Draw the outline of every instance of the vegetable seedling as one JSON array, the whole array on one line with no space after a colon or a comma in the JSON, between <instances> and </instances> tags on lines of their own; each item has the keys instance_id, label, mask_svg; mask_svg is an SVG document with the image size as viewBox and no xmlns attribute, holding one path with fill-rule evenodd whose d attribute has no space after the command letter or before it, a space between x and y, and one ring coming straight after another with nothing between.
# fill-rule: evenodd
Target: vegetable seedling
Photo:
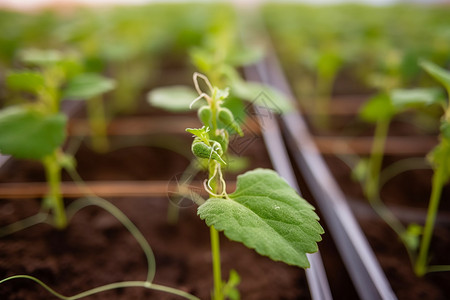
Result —
<instances>
[{"instance_id":1,"label":"vegetable seedling","mask_svg":"<svg viewBox=\"0 0 450 300\"><path fill-rule=\"evenodd\" d=\"M49 191L43 203L43 208L48 209L54 213L54 226L59 229L66 228L67 220L60 189L61 171L63 167L74 164L73 158L63 153L62 148L66 135L67 117L60 110L62 96L68 93L75 99L84 99L87 94L92 95L104 92L105 88L98 90L98 86L88 84L76 88L72 82L80 77L81 67L77 60L58 51L52 50L41 50L33 49L22 52L22 61L35 69L11 72L7 77L6 83L10 90L20 95L32 96L33 101L20 99L22 103L4 108L0 113L0 152L19 158L39 160L44 165ZM98 75L92 75L101 81L106 82ZM90 93L86 92L90 89Z\"/></svg>"},{"instance_id":2,"label":"vegetable seedling","mask_svg":"<svg viewBox=\"0 0 450 300\"><path fill-rule=\"evenodd\" d=\"M306 254L318 251L317 243L324 231L318 222L318 217L315 213L313 207L296 193L276 172L266 169L257 169L238 176L236 190L229 195L223 175L223 168L227 163L227 153L230 134L242 134L240 126L234 118L233 113L224 106L227 100L228 92L211 85L207 77L198 73L194 73L194 83L199 96L191 104L201 100L203 104L198 110L198 115L203 127L195 129L189 128L185 130L195 136L191 149L194 155L200 160L207 161L209 176L203 184L210 197L198 207L198 214L210 228L210 234L213 265L214 288L213 299L218 300L231 296L229 286L222 279L220 256L219 231L223 231L229 239L240 242L262 255L267 256L274 260L305 268L310 267ZM203 91L199 86L198 79L203 79L208 91Z\"/></svg>"},{"instance_id":3,"label":"vegetable seedling","mask_svg":"<svg viewBox=\"0 0 450 300\"><path fill-rule=\"evenodd\" d=\"M432 235L438 210L443 187L450 180L450 72L428 61L423 61L420 66L436 80L444 86L447 92L447 101L436 101L443 106L444 113L441 119L439 143L431 152L428 156L433 169L432 188L425 225L423 230L418 257L415 266L415 271L418 276L423 276L425 273L435 271L450 271L450 265L440 266L428 266L429 259L428 254Z\"/></svg>"},{"instance_id":4,"label":"vegetable seedling","mask_svg":"<svg viewBox=\"0 0 450 300\"><path fill-rule=\"evenodd\" d=\"M376 128L371 156L368 160L362 160L355 171L363 185L363 189L369 201L376 211L397 234L404 244L414 265L414 271L419 277L428 272L437 271L450 271L450 266L428 266L428 253L443 186L450 178L450 166L448 157L450 157L450 138L449 129L450 111L448 101L445 101L441 90L436 88L418 88L409 90L395 89L389 94L381 94L373 98L366 104L361 112L361 116L367 121L376 122ZM444 114L441 120L440 133L440 142L428 156L433 171L432 188L426 221L424 228L414 224L405 227L382 202L379 195L381 166L386 138L390 120L397 114L407 109L428 106L434 104L443 107ZM450 91L450 73L429 62L424 61L420 64L429 74L444 85L448 92Z\"/></svg>"}]
</instances>

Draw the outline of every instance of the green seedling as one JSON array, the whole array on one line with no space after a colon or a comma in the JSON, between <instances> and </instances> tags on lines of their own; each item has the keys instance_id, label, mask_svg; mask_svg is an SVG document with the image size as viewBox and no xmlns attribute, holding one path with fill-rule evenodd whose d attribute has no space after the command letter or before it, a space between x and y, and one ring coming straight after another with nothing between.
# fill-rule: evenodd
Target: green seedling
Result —
<instances>
[{"instance_id":1,"label":"green seedling","mask_svg":"<svg viewBox=\"0 0 450 300\"><path fill-rule=\"evenodd\" d=\"M226 160L229 137L239 125L232 116L227 117L227 123L219 122L221 112L226 101L228 92L211 85L207 77L201 74L194 73L194 82L199 95L193 102L202 101L201 109L210 109L206 122L200 119L204 127L197 129L188 128L187 131L194 135L192 150L197 159L207 162L209 176L203 184L210 197L198 207L198 214L210 228L214 283L213 299L220 300L228 297L232 298L229 287L231 281L237 283L236 275L231 275L228 284L222 281L220 257L219 231L223 231L229 239L240 242L262 255L267 256L274 260L305 268L310 267L306 254L316 252L318 248L316 243L321 240L322 228L319 223L313 207L303 199L274 171L265 169L257 169L238 176L236 190L229 195L223 175L223 167L227 164ZM198 87L198 78L203 79L209 89L205 92Z\"/></svg>"},{"instance_id":2,"label":"green seedling","mask_svg":"<svg viewBox=\"0 0 450 300\"><path fill-rule=\"evenodd\" d=\"M198 116L205 126L213 128L212 120L217 120L220 126L227 126L231 133L243 134L240 124L245 122L246 117L245 113L246 109L242 100L247 101L255 105L270 110L275 113L287 112L293 108L286 96L274 89L256 82L245 81L240 75L237 69L243 66L254 62L261 58L261 52L252 48L243 48L237 40L236 31L232 23L228 22L214 27L212 32L205 36L202 46L193 47L190 51L191 60L197 69L206 74L205 78L209 78L215 85L222 89L216 97L227 98L217 115L213 118L211 109L207 106L202 106L197 102L192 104L192 99L196 98L200 99L203 97L198 80L194 80L195 88L180 85L157 88L148 93L147 100L153 106L177 113L189 111L192 107L198 109ZM176 222L179 211L175 205L169 204L168 219L172 223ZM191 163L186 173L191 178L203 168L194 169L197 163ZM234 158L232 162L242 162L242 159ZM229 164L228 169L235 167L239 164ZM182 183L187 179L184 174ZM226 85L231 89L225 89ZM212 86L207 87L211 90Z\"/></svg>"},{"instance_id":3,"label":"green seedling","mask_svg":"<svg viewBox=\"0 0 450 300\"><path fill-rule=\"evenodd\" d=\"M82 99L87 95L95 95L106 90L96 85L90 85L91 81L87 80L87 85L77 86L72 83L80 78L81 67L75 58L64 56L61 52L52 50L43 51L34 49L22 52L22 59L25 64L33 68L29 70L11 72L6 79L6 84L21 103L4 108L0 113L0 153L12 155L18 158L39 160L44 165L49 191L42 206L54 213L54 226L60 229L66 228L67 222L63 201L60 190L61 170L64 165L74 161L62 152L62 146L66 138L67 117L60 111L61 99L66 93L75 99ZM92 75L101 81L106 82L99 75ZM33 101L24 100L24 96L33 98ZM89 93L87 87L91 88Z\"/></svg>"},{"instance_id":4,"label":"green seedling","mask_svg":"<svg viewBox=\"0 0 450 300\"><path fill-rule=\"evenodd\" d=\"M438 101L442 106L444 114L441 119L439 143L431 152L428 157L431 163L433 169L432 188L428 209L427 217L422 236L418 257L415 266L415 271L417 275L422 276L427 272L436 271L450 271L450 266L428 266L429 259L428 254L435 222L443 187L450 180L450 72L428 61L423 61L421 64L422 68L436 80L446 88L448 98L447 101Z\"/></svg>"},{"instance_id":5,"label":"green seedling","mask_svg":"<svg viewBox=\"0 0 450 300\"><path fill-rule=\"evenodd\" d=\"M450 270L449 266L428 266L428 252L443 186L450 179L448 159L449 155L449 115L448 102L444 98L441 88L418 88L409 90L397 89L392 90L390 94L381 94L371 99L363 108L360 115L364 120L376 123L374 139L371 156L368 160L361 160L354 173L361 182L366 196L371 204L377 212L398 235L404 244L414 265L415 274L422 277L426 272ZM390 122L394 116L408 109L426 107L432 105L440 105L444 111L444 115L441 120L440 133L440 144L427 156L434 172L432 183L432 190L426 222L424 228L415 224L411 224L406 227L397 219L383 203L380 198L381 175L385 174L391 177L403 171L415 168L414 164L407 166L405 162L416 164L416 160L410 159L398 162L394 165L388 167L382 173L382 163L384 148ZM429 62L424 62L420 65L430 74L439 81L449 90L450 86L450 73Z\"/></svg>"},{"instance_id":6,"label":"green seedling","mask_svg":"<svg viewBox=\"0 0 450 300\"><path fill-rule=\"evenodd\" d=\"M137 228L122 212L109 202L94 195L84 184L76 171L74 158L64 153L61 147L65 140L67 117L59 111L62 97L67 97L73 100L81 100L97 96L112 87L112 82L96 74L82 74L80 67L77 62L57 51L42 51L34 50L24 53L23 60L33 68L32 70L12 72L6 79L7 86L18 95L24 95L34 100L4 108L0 112L0 153L12 155L18 158L38 160L43 163L45 170L49 187L49 191L43 203L41 211L35 215L4 227L0 229L0 237L5 236L35 225L43 223L50 224L61 230L66 228L68 221L78 212L82 209L89 206L96 206L105 210L118 219L136 240L144 253L147 261L148 270L145 281L135 281L117 282L94 288L72 296L65 296L59 293L37 278L29 275L16 275L0 280L0 284L13 280L30 280L40 285L57 298L67 300L79 299L109 290L130 287L138 287L161 291L192 300L198 300L198 298L178 289L153 283L155 272L155 259L151 248L143 235ZM66 207L63 202L60 185L61 177L61 171L64 167L85 192L86 196L76 200Z\"/></svg>"},{"instance_id":7,"label":"green seedling","mask_svg":"<svg viewBox=\"0 0 450 300\"><path fill-rule=\"evenodd\" d=\"M63 99L78 100L86 100L86 104L91 133L91 141L93 149L99 152L106 152L109 148L109 142L107 136L107 125L108 123L102 98L103 94L114 89L115 85L115 81L94 73L84 73L78 75L70 80L65 87L62 95Z\"/></svg>"}]
</instances>

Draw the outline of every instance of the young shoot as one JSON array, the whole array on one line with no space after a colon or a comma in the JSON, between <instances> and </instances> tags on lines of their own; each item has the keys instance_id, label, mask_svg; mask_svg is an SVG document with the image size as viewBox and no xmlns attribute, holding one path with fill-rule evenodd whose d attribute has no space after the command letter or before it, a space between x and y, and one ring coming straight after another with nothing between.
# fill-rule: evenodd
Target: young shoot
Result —
<instances>
[{"instance_id":1,"label":"young shoot","mask_svg":"<svg viewBox=\"0 0 450 300\"><path fill-rule=\"evenodd\" d=\"M203 127L195 129L189 128L185 130L195 137L191 148L193 154L199 159L207 162L209 175L205 182L204 186L210 198L198 207L198 214L210 228L210 232L214 283L213 300L221 300L227 298L236 299L237 291L235 287L240 281L235 271L231 272L227 283L222 280L220 256L219 231L223 231L229 239L240 242L262 255L267 256L274 260L305 268L310 267L306 254L318 251L317 242L321 240L322 228L319 223L313 207L303 199L273 170L257 169L238 176L236 190L232 193L228 193L223 174L223 168L227 163L227 151L229 143L229 136L237 133L242 136L243 132L231 111L224 107L228 96L228 90L221 90L211 84L206 76L195 72L193 78L198 97L193 102L204 100L203 104L198 110L198 116ZM200 89L198 82L199 78L203 80L208 88L207 92Z\"/></svg>"},{"instance_id":2,"label":"young shoot","mask_svg":"<svg viewBox=\"0 0 450 300\"><path fill-rule=\"evenodd\" d=\"M441 90L434 88L418 88L409 90L395 89L388 94L381 94L374 98L366 104L361 112L361 116L367 121L376 123L376 127L371 157L367 160L362 160L356 169L355 173L362 184L367 198L375 210L398 235L408 251L416 274L421 277L428 272L437 271L450 271L450 266L428 266L429 258L428 253L443 187L450 178L450 129L450 116L449 101L444 98ZM440 105L443 109L444 113L441 119L440 133L439 137L440 141L438 145L428 156L434 173L432 179L432 188L426 221L424 227L414 224L404 226L383 203L380 198L381 176L382 172L381 165L390 121L395 115L408 109L434 105ZM450 93L450 73L429 62L422 62L421 66L432 76L444 85ZM414 166L405 166L404 162L400 161L394 165L389 166L389 173L398 174L398 172L416 168ZM417 164L417 160L409 159L404 161ZM424 167L422 162L420 167Z\"/></svg>"},{"instance_id":3,"label":"young shoot","mask_svg":"<svg viewBox=\"0 0 450 300\"><path fill-rule=\"evenodd\" d=\"M112 88L112 83L98 75L89 75L90 80L84 80L84 84L74 86L73 81L82 76L88 76L81 73L82 67L75 57L53 50L42 50L32 49L22 52L22 62L31 69L10 72L6 79L6 84L18 104L6 107L0 111L0 153L12 155L17 158L32 159L40 161L44 166L47 180L49 187L49 191L43 203L43 209L52 211L54 218L53 225L59 229L64 229L67 225L67 220L60 189L61 171L63 164L72 161L62 150L62 146L66 138L67 117L60 111L61 101L64 96L70 95L72 99L87 99L83 96L96 96ZM94 77L97 83L91 84Z\"/></svg>"}]
</instances>

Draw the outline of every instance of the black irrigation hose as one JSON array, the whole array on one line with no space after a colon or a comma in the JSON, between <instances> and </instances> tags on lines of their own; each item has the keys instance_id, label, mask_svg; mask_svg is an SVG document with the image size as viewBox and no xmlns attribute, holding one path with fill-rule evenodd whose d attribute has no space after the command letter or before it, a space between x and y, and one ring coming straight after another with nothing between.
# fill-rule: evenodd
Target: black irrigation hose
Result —
<instances>
[{"instance_id":1,"label":"black irrigation hose","mask_svg":"<svg viewBox=\"0 0 450 300\"><path fill-rule=\"evenodd\" d=\"M270 111L260 107L255 107L256 111L256 116L262 128L261 132L274 169L300 194L300 189L285 146L282 135L274 114ZM306 276L312 299L319 300L331 300L332 296L320 253L308 254L308 258L310 262L310 268L306 269ZM247 80L258 81L261 79L253 68L249 67L244 70ZM262 108L264 112L260 111Z\"/></svg>"},{"instance_id":2,"label":"black irrigation hose","mask_svg":"<svg viewBox=\"0 0 450 300\"><path fill-rule=\"evenodd\" d=\"M342 192L335 181L316 147L304 121L299 112L293 111L282 115L282 122L288 145L294 154L295 161L303 176L324 217L339 252L352 279L357 292L363 300L381 299L397 299L370 246L355 218ZM257 71L261 78L261 82L274 87L286 94L289 98L295 99L285 78L275 55L272 53L265 61L257 65Z\"/></svg>"}]
</instances>

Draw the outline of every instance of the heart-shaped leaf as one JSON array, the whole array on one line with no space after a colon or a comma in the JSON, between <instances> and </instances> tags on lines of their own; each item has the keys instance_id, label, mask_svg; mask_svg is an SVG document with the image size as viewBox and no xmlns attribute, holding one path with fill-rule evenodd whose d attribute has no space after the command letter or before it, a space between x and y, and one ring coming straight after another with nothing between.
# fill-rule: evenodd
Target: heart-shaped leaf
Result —
<instances>
[{"instance_id":1,"label":"heart-shaped leaf","mask_svg":"<svg viewBox=\"0 0 450 300\"><path fill-rule=\"evenodd\" d=\"M310 266L305 253L315 253L318 249L317 242L321 240L321 234L324 232L318 221L318 217L309 203L298 195L275 171L266 169L256 169L239 176L237 180L237 187L234 193L229 195L229 199L217 198L210 198L197 209L200 218L205 220L208 226L213 226L218 230L223 231L226 236L232 240L241 242L248 247L256 250L259 254L267 256L276 261L282 261L288 264L306 268Z\"/></svg>"},{"instance_id":2,"label":"heart-shaped leaf","mask_svg":"<svg viewBox=\"0 0 450 300\"><path fill-rule=\"evenodd\" d=\"M41 159L47 155L51 154L56 148L62 144L65 138L66 116L62 114L50 115L46 115L34 110L19 106L15 106L4 109L0 112L0 153L13 155L18 158L33 159Z\"/></svg>"}]
</instances>

